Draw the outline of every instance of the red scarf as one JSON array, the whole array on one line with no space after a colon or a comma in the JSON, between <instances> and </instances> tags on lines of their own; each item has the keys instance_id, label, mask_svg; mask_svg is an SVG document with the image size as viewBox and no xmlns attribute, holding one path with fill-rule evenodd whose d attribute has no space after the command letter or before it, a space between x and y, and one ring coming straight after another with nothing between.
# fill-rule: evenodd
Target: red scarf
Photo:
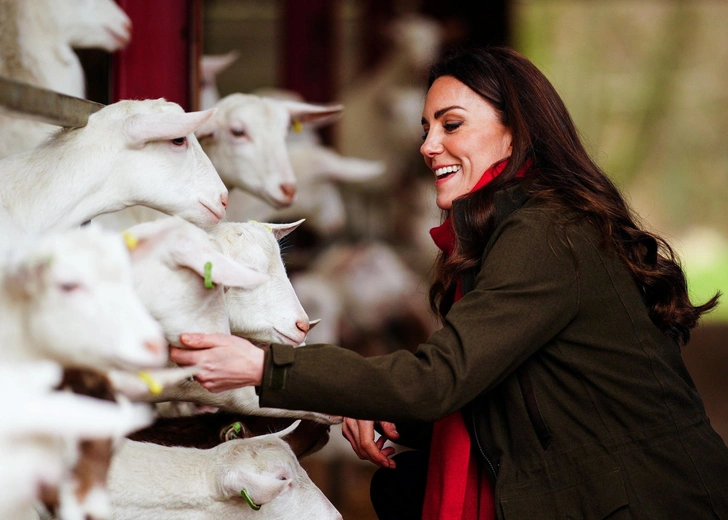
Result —
<instances>
[{"instance_id":1,"label":"red scarf","mask_svg":"<svg viewBox=\"0 0 728 520\"><path fill-rule=\"evenodd\" d=\"M495 503L494 492L488 479L479 472L478 462L475 455L471 454L470 439L461 410L434 422L428 470L422 520L491 520L495 518ZM429 230L434 242L445 254L450 255L454 251L456 239L449 216L441 225ZM508 161L504 161L486 170L471 192L478 190L485 186L505 169ZM454 301L458 301L462 296L461 283L458 279L455 292ZM530 164L528 161L519 171L516 176L522 176Z\"/></svg>"}]
</instances>

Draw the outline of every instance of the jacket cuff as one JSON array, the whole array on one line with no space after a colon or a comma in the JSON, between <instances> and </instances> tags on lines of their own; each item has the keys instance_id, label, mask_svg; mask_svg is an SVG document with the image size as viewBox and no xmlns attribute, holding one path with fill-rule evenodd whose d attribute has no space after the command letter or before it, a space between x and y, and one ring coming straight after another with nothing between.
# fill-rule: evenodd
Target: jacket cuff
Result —
<instances>
[{"instance_id":1,"label":"jacket cuff","mask_svg":"<svg viewBox=\"0 0 728 520\"><path fill-rule=\"evenodd\" d=\"M273 390L281 390L285 389L288 372L288 368L294 363L295 357L295 349L292 345L276 344L272 344L267 351L265 356L263 378L261 388L258 393L264 388L269 388Z\"/></svg>"}]
</instances>

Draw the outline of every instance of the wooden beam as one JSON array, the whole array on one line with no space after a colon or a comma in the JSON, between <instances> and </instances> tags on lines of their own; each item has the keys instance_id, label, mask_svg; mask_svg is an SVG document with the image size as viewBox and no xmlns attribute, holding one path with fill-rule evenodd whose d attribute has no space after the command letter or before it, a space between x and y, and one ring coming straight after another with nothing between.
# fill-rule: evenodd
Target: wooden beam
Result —
<instances>
[{"instance_id":1,"label":"wooden beam","mask_svg":"<svg viewBox=\"0 0 728 520\"><path fill-rule=\"evenodd\" d=\"M9 115L30 119L64 127L81 127L86 125L89 116L105 106L102 104L67 95L21 82L0 77L0 111Z\"/></svg>"}]
</instances>

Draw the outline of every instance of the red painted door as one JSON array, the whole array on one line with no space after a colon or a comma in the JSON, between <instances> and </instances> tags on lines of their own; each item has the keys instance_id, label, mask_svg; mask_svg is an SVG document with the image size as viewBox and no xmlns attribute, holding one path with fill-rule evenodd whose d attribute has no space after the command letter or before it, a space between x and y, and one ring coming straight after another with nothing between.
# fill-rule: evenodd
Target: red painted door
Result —
<instances>
[{"instance_id":1,"label":"red painted door","mask_svg":"<svg viewBox=\"0 0 728 520\"><path fill-rule=\"evenodd\" d=\"M124 99L152 99L161 98L178 103L187 111L197 110L198 68L201 37L201 0L116 0L131 18L133 26L131 44L125 49L114 54L112 62L112 102Z\"/></svg>"}]
</instances>

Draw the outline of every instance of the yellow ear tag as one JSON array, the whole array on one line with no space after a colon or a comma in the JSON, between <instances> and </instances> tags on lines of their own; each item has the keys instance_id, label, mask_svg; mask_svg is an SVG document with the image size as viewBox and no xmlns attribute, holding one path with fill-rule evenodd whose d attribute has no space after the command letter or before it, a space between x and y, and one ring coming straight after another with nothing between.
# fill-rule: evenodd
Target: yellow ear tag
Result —
<instances>
[{"instance_id":1,"label":"yellow ear tag","mask_svg":"<svg viewBox=\"0 0 728 520\"><path fill-rule=\"evenodd\" d=\"M262 223L256 220L249 220L249 222L259 224L263 226L269 231L273 232L273 228L269 225L264 223Z\"/></svg>"},{"instance_id":2,"label":"yellow ear tag","mask_svg":"<svg viewBox=\"0 0 728 520\"><path fill-rule=\"evenodd\" d=\"M155 380L148 372L144 371L139 371L137 374L139 378L143 380L147 385L150 391L153 395L157 395L161 393L163 389L163 386Z\"/></svg>"},{"instance_id":3,"label":"yellow ear tag","mask_svg":"<svg viewBox=\"0 0 728 520\"><path fill-rule=\"evenodd\" d=\"M295 133L300 133L303 129L301 121L297 119L294 119L292 123L292 127Z\"/></svg>"},{"instance_id":4,"label":"yellow ear tag","mask_svg":"<svg viewBox=\"0 0 728 520\"><path fill-rule=\"evenodd\" d=\"M130 232L126 231L124 232L123 233L123 238L128 249L132 250L136 248L138 244L138 239L131 234Z\"/></svg>"}]
</instances>

